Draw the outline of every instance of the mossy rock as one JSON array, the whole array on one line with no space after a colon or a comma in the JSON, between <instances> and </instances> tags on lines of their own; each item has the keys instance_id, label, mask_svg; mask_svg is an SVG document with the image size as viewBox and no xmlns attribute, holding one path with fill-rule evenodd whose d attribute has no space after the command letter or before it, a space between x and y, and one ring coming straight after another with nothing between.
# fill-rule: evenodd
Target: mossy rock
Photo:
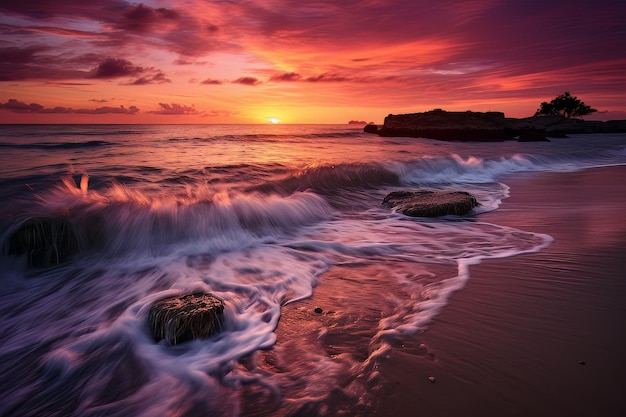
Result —
<instances>
[{"instance_id":1,"label":"mossy rock","mask_svg":"<svg viewBox=\"0 0 626 417\"><path fill-rule=\"evenodd\" d=\"M153 337L157 342L165 338L170 344L175 345L189 340L206 338L221 330L224 305L222 300L209 293L191 293L164 298L154 303L151 307L149 313L149 322Z\"/></svg>"},{"instance_id":2,"label":"mossy rock","mask_svg":"<svg viewBox=\"0 0 626 417\"><path fill-rule=\"evenodd\" d=\"M480 205L474 196L469 193L461 191L431 191L422 190L418 191L395 191L388 194L383 200L383 204L391 208L398 208L399 211L406 215L414 217L436 217L448 215L464 215L470 212L474 208Z\"/></svg>"},{"instance_id":3,"label":"mossy rock","mask_svg":"<svg viewBox=\"0 0 626 417\"><path fill-rule=\"evenodd\" d=\"M26 255L28 264L37 267L44 267L57 265L66 261L81 249L82 231L77 225L64 218L37 218L26 219L11 235L8 242L8 253L16 255Z\"/></svg>"}]
</instances>

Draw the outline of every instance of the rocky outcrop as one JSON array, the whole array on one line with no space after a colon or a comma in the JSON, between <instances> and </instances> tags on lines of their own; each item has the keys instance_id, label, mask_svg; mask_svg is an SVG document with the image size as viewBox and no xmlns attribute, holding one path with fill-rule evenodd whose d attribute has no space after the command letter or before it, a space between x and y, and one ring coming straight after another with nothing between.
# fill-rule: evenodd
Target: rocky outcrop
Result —
<instances>
[{"instance_id":1,"label":"rocky outcrop","mask_svg":"<svg viewBox=\"0 0 626 417\"><path fill-rule=\"evenodd\" d=\"M367 133L377 134L379 129L377 125L375 124L369 124L364 127L364 132Z\"/></svg>"},{"instance_id":2,"label":"rocky outcrop","mask_svg":"<svg viewBox=\"0 0 626 417\"><path fill-rule=\"evenodd\" d=\"M207 338L221 329L224 304L222 300L209 293L191 293L164 298L154 303L150 309L148 318L153 337L157 341L165 339L172 345L178 344L189 340Z\"/></svg>"},{"instance_id":3,"label":"rocky outcrop","mask_svg":"<svg viewBox=\"0 0 626 417\"><path fill-rule=\"evenodd\" d=\"M528 132L541 132L547 136L552 137L562 137L568 134L595 133L626 133L626 120L600 121L587 121L575 118L568 118L561 116L552 116L542 115L519 119L511 118L506 118L506 127L512 134Z\"/></svg>"},{"instance_id":4,"label":"rocky outcrop","mask_svg":"<svg viewBox=\"0 0 626 417\"><path fill-rule=\"evenodd\" d=\"M480 205L474 196L466 192L458 191L434 191L421 190L417 191L395 191L388 194L383 200L383 204L391 208L395 208L399 211L406 215L414 217L436 217L448 215L464 215L470 212L474 208Z\"/></svg>"},{"instance_id":5,"label":"rocky outcrop","mask_svg":"<svg viewBox=\"0 0 626 417\"><path fill-rule=\"evenodd\" d=\"M382 136L418 137L451 141L501 141L508 140L531 141L546 141L548 137L562 137L568 134L583 133L626 133L626 120L618 120L605 122L597 121L588 121L560 116L535 116L519 119L505 117L504 113L498 112L449 112L438 109L422 113L404 114L395 115L391 114L386 117L382 127L365 126L364 131L368 133L376 133Z\"/></svg>"},{"instance_id":6,"label":"rocky outcrop","mask_svg":"<svg viewBox=\"0 0 626 417\"><path fill-rule=\"evenodd\" d=\"M493 141L499 141L511 139L504 130L505 126L505 120L504 113L496 112L481 113L477 112L449 112L441 110L435 110L427 112L410 114L389 115L385 118L383 127L377 133L382 136L399 136L422 137L434 139L456 141L470 140Z\"/></svg>"},{"instance_id":7,"label":"rocky outcrop","mask_svg":"<svg viewBox=\"0 0 626 417\"><path fill-rule=\"evenodd\" d=\"M82 230L75 224L64 218L56 218L36 217L27 220L20 224L8 239L8 251L10 255L26 256L28 265L36 267L46 267L58 265L69 260L72 256L80 251L84 241Z\"/></svg>"}]
</instances>

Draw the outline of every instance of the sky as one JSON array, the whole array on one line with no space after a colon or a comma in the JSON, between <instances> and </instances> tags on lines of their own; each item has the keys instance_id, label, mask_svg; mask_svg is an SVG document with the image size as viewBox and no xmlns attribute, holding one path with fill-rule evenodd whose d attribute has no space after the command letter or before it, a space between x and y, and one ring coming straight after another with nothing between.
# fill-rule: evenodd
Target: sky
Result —
<instances>
[{"instance_id":1,"label":"sky","mask_svg":"<svg viewBox=\"0 0 626 417\"><path fill-rule=\"evenodd\" d=\"M381 123L387 114L422 112L437 108L452 111L504 111L507 117L531 117L541 103L567 91L598 110L589 120L626 119L626 0L333 0L141 0L1 0L0 5L0 123L271 123L347 123L351 120Z\"/></svg>"}]
</instances>

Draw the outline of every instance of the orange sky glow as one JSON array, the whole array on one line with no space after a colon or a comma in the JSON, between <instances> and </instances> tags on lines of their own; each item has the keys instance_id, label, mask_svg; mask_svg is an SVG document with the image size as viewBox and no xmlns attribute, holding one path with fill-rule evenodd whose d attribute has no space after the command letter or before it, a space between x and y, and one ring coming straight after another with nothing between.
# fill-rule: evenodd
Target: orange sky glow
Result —
<instances>
[{"instance_id":1,"label":"orange sky glow","mask_svg":"<svg viewBox=\"0 0 626 417\"><path fill-rule=\"evenodd\" d=\"M508 117L530 117L542 103L567 90L598 110L590 119L626 119L626 3L622 0L572 1L444 0L347 0L337 1L253 0L229 1L183 0L146 0L139 2L120 0L3 0L0 6L0 123L273 123L344 123L353 120L381 123L387 114L417 112L440 108L452 111L504 111Z\"/></svg>"}]
</instances>

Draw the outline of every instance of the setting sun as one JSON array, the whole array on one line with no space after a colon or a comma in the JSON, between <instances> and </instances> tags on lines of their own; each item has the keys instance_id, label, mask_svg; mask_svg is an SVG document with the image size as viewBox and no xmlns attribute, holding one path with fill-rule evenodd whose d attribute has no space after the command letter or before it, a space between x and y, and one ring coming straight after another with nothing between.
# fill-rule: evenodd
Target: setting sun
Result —
<instances>
[{"instance_id":1,"label":"setting sun","mask_svg":"<svg viewBox=\"0 0 626 417\"><path fill-rule=\"evenodd\" d=\"M273 124L278 124L280 121L281 120L275 117L271 117L267 119L269 120L269 122Z\"/></svg>"}]
</instances>

